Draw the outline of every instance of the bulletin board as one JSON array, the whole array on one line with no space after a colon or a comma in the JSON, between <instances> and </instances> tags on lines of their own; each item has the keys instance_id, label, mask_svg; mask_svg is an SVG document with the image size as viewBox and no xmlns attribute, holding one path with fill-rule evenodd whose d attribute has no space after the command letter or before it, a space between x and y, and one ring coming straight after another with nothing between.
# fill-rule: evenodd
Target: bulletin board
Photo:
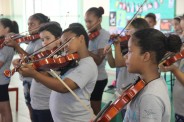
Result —
<instances>
[{"instance_id":1,"label":"bulletin board","mask_svg":"<svg viewBox=\"0 0 184 122\"><path fill-rule=\"evenodd\" d=\"M109 19L110 33L117 33L119 32L124 28L127 23L127 21L131 19L137 11L139 8L144 2L144 0L110 0L110 6ZM171 22L171 21L175 16L175 0L147 0L147 1L139 12L138 15L138 17L140 17L144 18L146 14L150 13L154 13L156 15L157 19L157 25L154 27L157 29L168 32L172 31Z\"/></svg>"}]
</instances>

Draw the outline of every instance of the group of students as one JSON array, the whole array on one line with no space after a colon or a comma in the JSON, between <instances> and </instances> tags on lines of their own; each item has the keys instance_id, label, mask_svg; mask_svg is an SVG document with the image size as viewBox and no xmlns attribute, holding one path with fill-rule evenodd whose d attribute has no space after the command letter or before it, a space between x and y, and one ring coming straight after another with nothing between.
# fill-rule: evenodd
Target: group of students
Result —
<instances>
[{"instance_id":1,"label":"group of students","mask_svg":"<svg viewBox=\"0 0 184 122\"><path fill-rule=\"evenodd\" d=\"M5 69L10 69L11 62L15 67L19 67L18 70L20 77L23 82L25 99L30 113L30 117L33 122L86 122L93 121L95 115L99 114L101 107L102 97L103 91L108 81L108 77L105 69L106 59L112 67L120 67L120 71L118 74L118 88L117 95L121 95L126 86L137 81L138 79L142 79L147 84L128 105L122 112L125 113L124 122L147 122L152 121L159 122L169 122L171 115L171 107L167 87L164 79L160 77L159 67L164 71L172 71L178 80L183 84L184 76L182 69L183 65L178 69L176 66L164 67L160 62L164 56L168 51L175 52L179 52L182 45L181 40L177 35L172 35L166 36L161 32L155 29L153 29L145 19L139 18L134 19L128 27L127 34L131 36L127 44L128 52L122 55L119 37L114 43L115 51L115 59L112 55L112 51L107 50L106 49L110 35L106 30L101 27L102 17L104 10L102 7L92 7L86 11L84 19L88 33L80 23L72 23L68 28L63 31L59 23L50 21L48 17L41 13L37 13L29 17L28 22L28 26L29 34L32 35L39 33L40 39L33 40L29 42L26 50L23 50L17 42L13 39L18 33L18 26L15 22L5 18L0 19L0 36L4 41L0 53L0 111L3 122L12 122L11 108L10 107L8 92L8 87L10 79L6 78L3 73ZM57 69L60 78L54 77L51 71L37 70L24 59L29 59L29 56L38 50L42 51L54 49L61 45L64 45L60 53L53 56L56 58L66 55L77 53L78 57L72 64L72 66L67 66ZM12 61L15 51L19 53L20 58ZM89 33L93 34L95 32L99 32L94 38L89 39ZM175 112L178 118L183 120L183 114ZM180 85L181 89L182 90L184 86ZM146 17L152 17L152 14ZM79 99L75 99L77 95Z\"/></svg>"}]
</instances>

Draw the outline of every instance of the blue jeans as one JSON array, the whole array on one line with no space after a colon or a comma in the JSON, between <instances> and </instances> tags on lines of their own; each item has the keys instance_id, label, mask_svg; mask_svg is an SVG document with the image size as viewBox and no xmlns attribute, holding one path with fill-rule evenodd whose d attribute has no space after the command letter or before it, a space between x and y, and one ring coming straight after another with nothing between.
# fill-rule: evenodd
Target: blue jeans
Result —
<instances>
[{"instance_id":1,"label":"blue jeans","mask_svg":"<svg viewBox=\"0 0 184 122\"><path fill-rule=\"evenodd\" d=\"M31 82L29 81L24 80L23 83L24 91L24 95L26 103L26 105L29 105L27 106L32 105L30 103L31 101L30 94Z\"/></svg>"},{"instance_id":2,"label":"blue jeans","mask_svg":"<svg viewBox=\"0 0 184 122\"><path fill-rule=\"evenodd\" d=\"M32 117L32 122L54 122L52 117L51 114L50 110L34 110L33 108Z\"/></svg>"}]
</instances>

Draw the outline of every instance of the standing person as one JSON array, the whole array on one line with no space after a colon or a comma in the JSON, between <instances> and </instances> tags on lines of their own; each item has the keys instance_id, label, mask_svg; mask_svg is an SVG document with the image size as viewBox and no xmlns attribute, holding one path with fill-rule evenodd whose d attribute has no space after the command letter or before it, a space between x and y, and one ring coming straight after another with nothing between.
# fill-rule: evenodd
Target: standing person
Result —
<instances>
[{"instance_id":1,"label":"standing person","mask_svg":"<svg viewBox=\"0 0 184 122\"><path fill-rule=\"evenodd\" d=\"M164 79L160 77L160 73L158 70L158 65L161 60L168 51L173 51L173 49L170 45L176 40L174 39L180 40L180 38L176 38L175 39L176 35L171 35L167 37L161 32L155 29L149 28L145 29L135 32L130 39L128 43L128 52L126 56L126 62L125 60L128 70L128 72L133 73L137 73L139 74L141 79L147 84L128 105L127 110L125 116L124 122L170 122L171 115L171 106L168 91L167 86Z\"/></svg>"},{"instance_id":2,"label":"standing person","mask_svg":"<svg viewBox=\"0 0 184 122\"><path fill-rule=\"evenodd\" d=\"M85 20L86 26L90 34L93 34L96 32L99 32L99 35L96 36L89 41L89 45L88 49L90 52L90 56L92 56L94 60L98 67L98 75L97 82L91 96L91 106L95 114L96 115L97 115L101 108L102 97L103 91L106 85L107 85L108 79L107 74L105 68L106 60L104 55L103 54L103 49L107 43L110 37L110 36L109 32L108 32L101 27L102 17L103 13L104 15L104 9L101 7L97 8L95 7L91 7L93 8L89 8L85 14ZM89 36L90 37L92 35L89 35Z\"/></svg>"},{"instance_id":3,"label":"standing person","mask_svg":"<svg viewBox=\"0 0 184 122\"><path fill-rule=\"evenodd\" d=\"M145 17L145 19L148 23L151 28L155 28L154 27L157 23L156 19L156 15L153 13L148 13Z\"/></svg>"},{"instance_id":4,"label":"standing person","mask_svg":"<svg viewBox=\"0 0 184 122\"><path fill-rule=\"evenodd\" d=\"M117 39L118 40L114 42L115 54L115 58L113 57L112 52L113 51L109 51L108 54L105 47L104 52L107 53L107 59L109 64L112 68L117 67L119 68L119 71L117 75L116 90L115 95L116 93L117 97L121 95L124 90L125 90L127 86L136 81L136 80L138 76L136 74L130 73L127 70L127 68L125 62L125 56L124 56L127 52L128 48L128 40L124 42L124 47L127 47L127 49L123 48L122 49L121 42L121 37ZM137 31L144 29L149 28L149 26L146 20L142 18L135 18L130 24L127 28L126 36L130 36ZM122 111L122 117L123 119L126 111L126 107L124 107ZM125 52L123 52L124 49Z\"/></svg>"},{"instance_id":5,"label":"standing person","mask_svg":"<svg viewBox=\"0 0 184 122\"><path fill-rule=\"evenodd\" d=\"M9 69L10 69L11 62L13 58L14 54L15 53L13 48L12 47L4 46L0 48L0 110L1 118L2 118L1 122L12 122L12 116L10 104L9 99L8 88L10 80L4 76L4 70ZM12 20L5 18L1 18L0 21L0 37L3 37L3 39L11 33L19 34L18 28L18 24L14 21L10 21Z\"/></svg>"},{"instance_id":6,"label":"standing person","mask_svg":"<svg viewBox=\"0 0 184 122\"><path fill-rule=\"evenodd\" d=\"M33 122L53 122L53 120L49 107L49 103L51 91L50 89L42 84L38 81L33 78L30 90L31 104L31 106L33 110L32 114L32 118ZM60 43L59 39L61 35L62 31L62 28L61 28L59 23L55 22L49 22L40 27L38 31L40 35L40 39L42 40L42 46L46 46L43 48L45 52L47 50L52 50L58 46L60 45ZM43 71L40 73L46 73L47 75L47 72L43 72ZM39 48L41 48L40 46Z\"/></svg>"},{"instance_id":7,"label":"standing person","mask_svg":"<svg viewBox=\"0 0 184 122\"><path fill-rule=\"evenodd\" d=\"M61 38L61 42L64 43L68 42L68 43L64 48L67 54L72 54L75 52L78 54L79 58L78 66L74 67L70 69L64 73L60 72L64 75L59 76L62 78L62 79L68 86L85 104L92 112L92 110L90 106L90 96L94 88L97 78L97 76L98 72L97 67L92 57L89 56L89 53L87 48L88 46L88 36L86 32L83 28L79 27L72 27L63 31ZM32 77L37 81L38 81L49 88L53 90L50 97L50 108L51 112L54 122L89 122L90 118L92 117L90 112L84 108L81 104L58 79L42 74L35 70L29 65L23 65L25 66L20 69L20 73L24 76L28 76Z\"/></svg>"},{"instance_id":8,"label":"standing person","mask_svg":"<svg viewBox=\"0 0 184 122\"><path fill-rule=\"evenodd\" d=\"M170 66L164 66L163 64L159 65L159 67L162 72L166 72L171 71L174 75L176 78L175 82L174 80L173 95L172 93L173 97L174 106L175 116L175 122L183 122L184 120L184 94L183 96L184 88L184 61L182 58L182 60L177 62L173 62L174 64ZM176 51L176 52L180 52L180 49L182 45L181 41L181 39L179 43L175 42L174 46L173 44L172 46L176 48L177 47L178 47ZM178 45L180 46L177 46Z\"/></svg>"},{"instance_id":9,"label":"standing person","mask_svg":"<svg viewBox=\"0 0 184 122\"><path fill-rule=\"evenodd\" d=\"M31 35L38 34L38 30L41 25L41 24L49 22L50 20L47 16L41 13L36 13L29 17L28 22L28 26L29 34ZM30 41L25 51L20 47L18 43L17 43L13 40L6 40L6 44L9 46L10 46L14 47L17 52L18 52L20 56L24 55L25 56L32 53L37 49L42 46L42 42L41 39L37 39L35 40L30 40ZM29 110L30 116L31 120L32 118L32 108L30 103L31 101L30 95L30 91L32 80L32 78L28 77L21 77L22 82L23 80L24 95L26 104ZM15 59L14 61L13 59L13 64L16 65L18 65L20 59Z\"/></svg>"}]
</instances>

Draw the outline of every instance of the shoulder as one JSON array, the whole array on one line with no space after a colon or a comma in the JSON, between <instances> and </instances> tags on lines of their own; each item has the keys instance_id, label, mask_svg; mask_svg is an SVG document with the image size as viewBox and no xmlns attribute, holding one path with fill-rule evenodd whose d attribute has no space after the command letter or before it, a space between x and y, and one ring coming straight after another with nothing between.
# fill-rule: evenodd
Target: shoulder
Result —
<instances>
[{"instance_id":1,"label":"shoulder","mask_svg":"<svg viewBox=\"0 0 184 122\"><path fill-rule=\"evenodd\" d=\"M89 68L90 67L94 69L97 69L97 66L92 57L88 57L84 58L79 61L79 65L80 67L84 67ZM89 69L88 68L88 70L89 70Z\"/></svg>"},{"instance_id":2,"label":"shoulder","mask_svg":"<svg viewBox=\"0 0 184 122\"><path fill-rule=\"evenodd\" d=\"M110 33L104 29L101 29L100 31L100 35L106 36L105 35L108 37L110 37Z\"/></svg>"}]
</instances>

